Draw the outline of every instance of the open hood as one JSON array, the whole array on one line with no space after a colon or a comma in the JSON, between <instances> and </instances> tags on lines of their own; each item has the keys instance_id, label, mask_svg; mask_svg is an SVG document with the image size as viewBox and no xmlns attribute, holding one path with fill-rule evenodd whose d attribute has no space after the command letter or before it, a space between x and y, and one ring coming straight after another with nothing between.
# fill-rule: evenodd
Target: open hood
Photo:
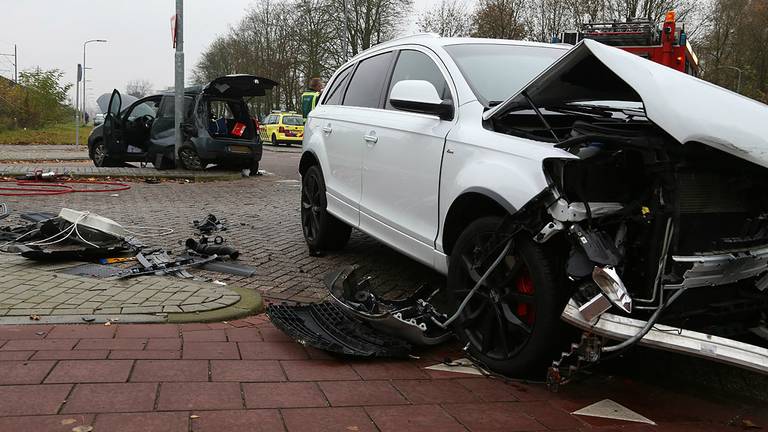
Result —
<instances>
[{"instance_id":1,"label":"open hood","mask_svg":"<svg viewBox=\"0 0 768 432\"><path fill-rule=\"evenodd\" d=\"M105 93L99 96L96 101L97 105L102 113L107 113L110 100L112 92L108 93ZM127 108L139 99L131 95L121 94L121 109L123 110Z\"/></svg>"},{"instance_id":2,"label":"open hood","mask_svg":"<svg viewBox=\"0 0 768 432\"><path fill-rule=\"evenodd\" d=\"M602 101L639 102L643 104L646 117L682 144L696 142L712 147L768 168L768 106L715 85L619 49L590 40L584 40L557 61L519 92L484 114L484 120L503 116L511 111L530 108L526 95L538 108L590 101Z\"/></svg>"},{"instance_id":3,"label":"open hood","mask_svg":"<svg viewBox=\"0 0 768 432\"><path fill-rule=\"evenodd\" d=\"M223 97L241 97L264 96L266 91L279 84L272 80L252 75L241 74L223 76L215 79L206 85L202 90L203 93Z\"/></svg>"}]
</instances>

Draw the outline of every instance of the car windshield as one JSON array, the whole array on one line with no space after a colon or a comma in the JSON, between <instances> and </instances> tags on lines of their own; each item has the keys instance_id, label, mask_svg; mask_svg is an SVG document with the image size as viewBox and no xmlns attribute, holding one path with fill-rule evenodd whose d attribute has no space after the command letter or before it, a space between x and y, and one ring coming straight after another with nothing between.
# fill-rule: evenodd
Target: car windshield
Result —
<instances>
[{"instance_id":1,"label":"car windshield","mask_svg":"<svg viewBox=\"0 0 768 432\"><path fill-rule=\"evenodd\" d=\"M303 125L303 118L299 116L284 116L283 119L283 124L287 125L298 126Z\"/></svg>"},{"instance_id":2,"label":"car windshield","mask_svg":"<svg viewBox=\"0 0 768 432\"><path fill-rule=\"evenodd\" d=\"M500 103L512 96L560 57L565 54L566 50L554 47L510 45L502 44L459 44L444 47L459 68L478 99L486 106Z\"/></svg>"}]
</instances>

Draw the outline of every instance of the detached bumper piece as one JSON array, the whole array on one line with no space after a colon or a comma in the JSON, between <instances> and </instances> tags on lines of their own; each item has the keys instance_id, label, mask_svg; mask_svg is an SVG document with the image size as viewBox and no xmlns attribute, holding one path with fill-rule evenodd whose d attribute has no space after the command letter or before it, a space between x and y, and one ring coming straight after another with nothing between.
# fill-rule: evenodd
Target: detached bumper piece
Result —
<instances>
[{"instance_id":1,"label":"detached bumper piece","mask_svg":"<svg viewBox=\"0 0 768 432\"><path fill-rule=\"evenodd\" d=\"M729 339L684 329L657 324L637 343L641 345L674 352L691 355L764 373L768 373L768 349ZM594 322L587 321L580 313L575 303L571 301L566 307L562 315L563 320L589 333L615 340L626 340L637 334L646 325L645 321L625 317L608 313L604 313Z\"/></svg>"},{"instance_id":2,"label":"detached bumper piece","mask_svg":"<svg viewBox=\"0 0 768 432\"><path fill-rule=\"evenodd\" d=\"M402 300L382 301L369 291L371 277L360 277L357 273L357 266L349 266L328 275L326 282L330 290L331 301L319 304L289 306L285 305L268 307L267 312L274 325L302 344L344 355L363 357L407 357L414 346L426 346L439 344L449 339L453 334L435 324L435 320L445 320L429 303L429 291L423 286L411 296Z\"/></svg>"},{"instance_id":3,"label":"detached bumper piece","mask_svg":"<svg viewBox=\"0 0 768 432\"><path fill-rule=\"evenodd\" d=\"M303 345L342 355L369 358L385 357L406 358L411 351L413 346L399 338L393 337L375 330L364 323L347 315L338 305L329 302L319 304L297 305L272 305L268 307L266 312L275 326L288 335Z\"/></svg>"}]
</instances>

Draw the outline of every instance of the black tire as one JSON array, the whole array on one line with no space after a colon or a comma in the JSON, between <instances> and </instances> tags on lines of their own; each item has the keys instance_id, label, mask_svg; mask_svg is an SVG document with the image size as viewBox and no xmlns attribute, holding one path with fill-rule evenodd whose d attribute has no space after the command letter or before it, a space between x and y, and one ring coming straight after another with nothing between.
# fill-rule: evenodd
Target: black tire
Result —
<instances>
[{"instance_id":1,"label":"black tire","mask_svg":"<svg viewBox=\"0 0 768 432\"><path fill-rule=\"evenodd\" d=\"M322 173L318 166L314 165L308 169L302 177L301 208L301 214L302 228L305 239L311 251L333 251L343 249L348 242L351 234L351 227L333 216L327 212L326 190Z\"/></svg>"},{"instance_id":2,"label":"black tire","mask_svg":"<svg viewBox=\"0 0 768 432\"><path fill-rule=\"evenodd\" d=\"M257 175L259 170L260 162L259 160L253 159L250 164L249 167L251 172L251 176L255 176Z\"/></svg>"},{"instance_id":3,"label":"black tire","mask_svg":"<svg viewBox=\"0 0 768 432\"><path fill-rule=\"evenodd\" d=\"M189 143L184 143L179 150L178 160L182 167L187 170L197 171L205 169L206 164L202 160L199 156L194 146Z\"/></svg>"},{"instance_id":4,"label":"black tire","mask_svg":"<svg viewBox=\"0 0 768 432\"><path fill-rule=\"evenodd\" d=\"M468 348L471 355L492 370L509 376L526 377L543 377L548 367L562 348L561 343L568 331L560 318L567 299L564 281L553 259L543 247L524 235L515 237L511 251L476 292L454 324L456 334ZM446 294L451 310L455 311L476 283L504 249L505 243L491 246L487 242L502 223L500 217L490 216L475 220L460 234L450 257ZM479 263L484 255L488 258Z\"/></svg>"},{"instance_id":5,"label":"black tire","mask_svg":"<svg viewBox=\"0 0 768 432\"><path fill-rule=\"evenodd\" d=\"M108 151L105 144L103 140L99 139L100 140L95 141L91 153L91 157L96 167L112 167L116 165L116 163L113 159L109 157Z\"/></svg>"},{"instance_id":6,"label":"black tire","mask_svg":"<svg viewBox=\"0 0 768 432\"><path fill-rule=\"evenodd\" d=\"M275 146L278 146L279 144L277 140L277 138L275 134L273 132L271 139L271 144Z\"/></svg>"}]
</instances>

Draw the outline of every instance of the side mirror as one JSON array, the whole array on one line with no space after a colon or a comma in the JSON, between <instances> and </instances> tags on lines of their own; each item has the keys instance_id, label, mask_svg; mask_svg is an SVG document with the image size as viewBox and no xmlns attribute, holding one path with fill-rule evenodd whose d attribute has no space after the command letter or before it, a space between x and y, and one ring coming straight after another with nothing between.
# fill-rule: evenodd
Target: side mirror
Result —
<instances>
[{"instance_id":1,"label":"side mirror","mask_svg":"<svg viewBox=\"0 0 768 432\"><path fill-rule=\"evenodd\" d=\"M425 114L435 115L444 120L449 120L453 119L454 112L453 103L450 99L442 100L439 96L436 89L432 83L424 80L404 80L396 83L393 87L390 94L390 104L394 107L400 110Z\"/></svg>"}]
</instances>

